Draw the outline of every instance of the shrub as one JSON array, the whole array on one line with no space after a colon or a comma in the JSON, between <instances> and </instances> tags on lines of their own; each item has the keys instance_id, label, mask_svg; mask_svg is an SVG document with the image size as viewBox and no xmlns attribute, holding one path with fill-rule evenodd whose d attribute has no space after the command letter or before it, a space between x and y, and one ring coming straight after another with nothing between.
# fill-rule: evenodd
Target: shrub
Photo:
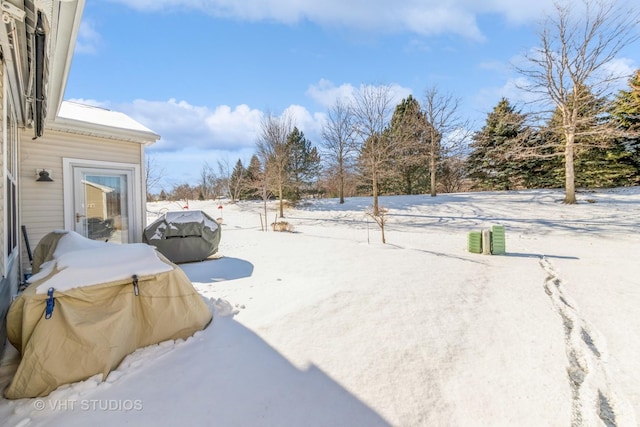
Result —
<instances>
[{"instance_id":1,"label":"shrub","mask_svg":"<svg viewBox=\"0 0 640 427\"><path fill-rule=\"evenodd\" d=\"M293 225L285 221L278 221L280 222L275 222L271 224L273 229L273 231L286 232L293 232L294 228Z\"/></svg>"}]
</instances>

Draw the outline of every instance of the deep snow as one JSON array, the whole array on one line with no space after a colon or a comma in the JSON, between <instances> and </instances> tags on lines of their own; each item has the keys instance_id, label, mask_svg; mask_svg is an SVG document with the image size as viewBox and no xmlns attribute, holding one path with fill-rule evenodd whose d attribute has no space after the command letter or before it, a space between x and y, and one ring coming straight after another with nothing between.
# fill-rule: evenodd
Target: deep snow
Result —
<instances>
[{"instance_id":1,"label":"deep snow","mask_svg":"<svg viewBox=\"0 0 640 427\"><path fill-rule=\"evenodd\" d=\"M563 192L552 190L385 197L380 202L389 209L385 246L376 225L364 214L372 199L351 197L342 206L334 199L320 199L286 211L284 219L294 226L294 233L261 232L261 224L275 221L275 205L269 207L270 220L261 219L262 205L258 202L227 203L218 201L189 202L189 207L223 219L219 259L180 265L215 312L213 324L186 341L162 343L135 351L103 382L99 376L58 389L45 399L0 400L0 421L6 426L167 425L222 426L478 426L603 425L636 426L640 409L640 287L640 188L579 192L579 205L562 205ZM505 225L507 255L480 255L467 252L467 232L488 228L494 224ZM0 370L0 387L7 385L18 362L15 351L8 353ZM183 209L179 203L149 203L149 223L160 211Z\"/></svg>"}]
</instances>

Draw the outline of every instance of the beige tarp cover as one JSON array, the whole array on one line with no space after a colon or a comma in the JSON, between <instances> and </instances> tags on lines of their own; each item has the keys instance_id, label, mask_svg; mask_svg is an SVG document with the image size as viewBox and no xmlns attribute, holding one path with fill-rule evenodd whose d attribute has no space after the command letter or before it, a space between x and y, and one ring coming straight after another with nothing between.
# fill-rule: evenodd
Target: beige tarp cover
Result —
<instances>
[{"instance_id":1,"label":"beige tarp cover","mask_svg":"<svg viewBox=\"0 0 640 427\"><path fill-rule=\"evenodd\" d=\"M124 358L138 348L173 339L184 339L205 328L212 319L212 313L183 271L158 253L160 260L174 267L169 271L138 277L138 296L134 294L133 279L122 280L54 292L55 304L51 317L45 320L46 293L36 293L36 287L46 279L30 284L13 303L7 316L7 329L9 341L22 355L18 369L11 383L4 393L5 397L11 399L45 396L61 385L86 379L97 374L102 374L104 379L111 370L115 369ZM56 238L47 237L39 254L44 261L52 256Z\"/></svg>"}]
</instances>

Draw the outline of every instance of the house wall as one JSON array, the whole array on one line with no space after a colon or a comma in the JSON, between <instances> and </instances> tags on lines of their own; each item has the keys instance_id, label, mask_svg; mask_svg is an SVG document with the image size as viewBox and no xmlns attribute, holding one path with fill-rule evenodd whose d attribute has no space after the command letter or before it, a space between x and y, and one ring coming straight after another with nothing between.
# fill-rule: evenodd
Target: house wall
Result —
<instances>
[{"instance_id":1,"label":"house wall","mask_svg":"<svg viewBox=\"0 0 640 427\"><path fill-rule=\"evenodd\" d=\"M5 163L7 155L7 149L8 141L6 137L5 129L7 121L6 115L8 110L5 108L5 104L8 100L5 91L7 87L5 81L5 66L4 62L0 62L0 359L7 345L6 334L6 316L13 297L18 293L19 281L19 264L15 255L11 255L7 260L8 236L6 230L7 224L5 217L7 210L7 178L5 174Z\"/></svg>"},{"instance_id":2,"label":"house wall","mask_svg":"<svg viewBox=\"0 0 640 427\"><path fill-rule=\"evenodd\" d=\"M0 62L0 178L0 232L0 272L4 271L4 267L6 251L5 236L5 206L6 202L5 195L4 160L4 152L6 148L5 140L5 135L3 131L6 112L4 106L5 99L4 66L4 62ZM0 293L2 292L2 288L0 288ZM1 280L5 280L3 276Z\"/></svg>"},{"instance_id":3,"label":"house wall","mask_svg":"<svg viewBox=\"0 0 640 427\"><path fill-rule=\"evenodd\" d=\"M46 129L44 135L36 140L32 140L32 135L26 132L22 134L20 156L21 192L21 224L26 226L29 241L32 251L43 236L56 229L64 229L64 218L65 208L64 204L63 159L68 158L97 161L138 164L143 164L143 152L139 143L121 141ZM36 182L36 170L49 169L54 182ZM28 256L24 249L21 254L23 265L28 265ZM144 227L144 219L140 218L141 223Z\"/></svg>"},{"instance_id":4,"label":"house wall","mask_svg":"<svg viewBox=\"0 0 640 427\"><path fill-rule=\"evenodd\" d=\"M1 197L0 207L0 271L4 271L4 267L6 249L4 227L5 229L4 218L5 205L4 192L5 185L4 182L4 157L3 153L5 148L4 133L2 132L5 112L4 107L4 62L0 62L0 176L3 176L0 180L0 199ZM6 314L12 298L12 288L10 276L2 274L0 277L0 359L4 350L6 342Z\"/></svg>"}]
</instances>

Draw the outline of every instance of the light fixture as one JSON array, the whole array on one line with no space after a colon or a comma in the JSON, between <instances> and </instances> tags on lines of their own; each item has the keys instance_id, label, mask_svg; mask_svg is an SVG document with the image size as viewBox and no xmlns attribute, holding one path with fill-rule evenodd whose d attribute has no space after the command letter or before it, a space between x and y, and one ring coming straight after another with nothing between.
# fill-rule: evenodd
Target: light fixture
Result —
<instances>
[{"instance_id":1,"label":"light fixture","mask_svg":"<svg viewBox=\"0 0 640 427\"><path fill-rule=\"evenodd\" d=\"M36 180L36 182L53 182L53 180L50 176L49 172L46 170L44 169L39 172L38 173L38 177Z\"/></svg>"}]
</instances>

